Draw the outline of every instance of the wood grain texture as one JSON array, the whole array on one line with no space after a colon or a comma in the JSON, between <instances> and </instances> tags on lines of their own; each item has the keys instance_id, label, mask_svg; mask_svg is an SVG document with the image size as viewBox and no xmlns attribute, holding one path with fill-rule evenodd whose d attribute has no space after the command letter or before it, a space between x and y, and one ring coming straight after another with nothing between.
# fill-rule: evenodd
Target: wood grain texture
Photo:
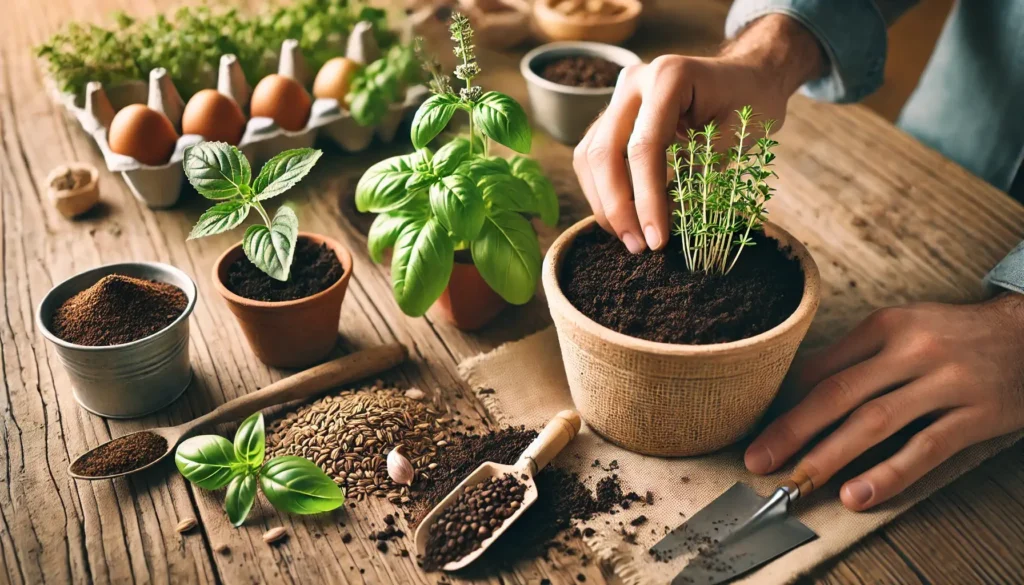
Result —
<instances>
[{"instance_id":1,"label":"wood grain texture","mask_svg":"<svg viewBox=\"0 0 1024 585\"><path fill-rule=\"evenodd\" d=\"M110 482L74 482L65 472L70 459L90 447L140 428L181 423L287 374L263 366L250 354L238 327L210 284L210 266L238 234L184 242L205 203L191 191L173 211L150 211L135 200L119 177L101 169L102 206L79 221L67 221L46 201L42 181L51 168L72 159L104 165L90 139L48 99L30 48L70 19L95 20L117 7L142 16L171 8L176 2L113 0L20 2L0 20L0 349L3 382L0 445L0 583L436 583L395 551L381 555L366 537L392 508L377 500L310 519L280 514L260 499L244 528L232 529L222 510L222 494L193 489L168 464L141 476ZM980 297L979 276L1024 235L1024 208L901 133L862 107L833 107L795 98L781 136L779 197L772 208L774 218L806 242L818 261L826 284L822 308L808 341L815 346L835 338L875 307L921 299L960 301ZM201 294L193 319L191 349L196 381L182 399L158 415L132 421L105 420L84 412L73 400L67 377L32 322L34 307L53 284L88 267L124 260L154 260L175 264L195 278ZM391 297L388 270L371 264L365 249L367 218L354 215L351 198L355 182L369 163L409 147L401 144L354 157L332 152L288 199L297 206L304 229L334 236L354 252L355 271L342 312L338 353L396 340L408 345L413 357L393 377L433 393L470 424L489 425L486 414L456 374L456 362L548 325L543 299L507 311L483 332L468 336L433 318L412 319L401 314ZM807 580L830 584L1011 582L1024 573L1024 453L1018 446L943 491ZM648 59L665 52L705 53L718 42L726 9L722 2L659 2L631 46ZM571 583L582 573L590 584L606 581L600 566L580 566L579 558L553 555L551 559L467 576L484 583ZM534 152L556 184L562 203L564 227L588 212L570 167L570 149L537 133ZM520 54L485 54L483 84L525 101L525 90L516 69ZM290 538L274 548L264 544L260 535L272 526L287 526ZM200 528L181 537L174 526L186 517L198 517ZM541 238L548 244L558 231L544 229ZM227 554L213 552L222 543L231 549Z\"/></svg>"}]
</instances>

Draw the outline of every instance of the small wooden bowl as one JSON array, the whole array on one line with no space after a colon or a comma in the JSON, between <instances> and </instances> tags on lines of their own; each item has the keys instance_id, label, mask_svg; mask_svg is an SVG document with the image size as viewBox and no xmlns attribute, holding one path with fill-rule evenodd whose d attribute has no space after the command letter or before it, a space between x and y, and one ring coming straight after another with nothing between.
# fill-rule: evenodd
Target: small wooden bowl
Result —
<instances>
[{"instance_id":1,"label":"small wooden bowl","mask_svg":"<svg viewBox=\"0 0 1024 585\"><path fill-rule=\"evenodd\" d=\"M636 31L643 4L640 0L601 0L606 5L611 5L619 9L616 13L608 15L595 14L584 16L573 14L567 14L559 8L569 4L577 4L582 7L590 0L537 0L534 4L534 18L537 27L549 40L560 41L564 40L601 42L611 44L619 44L630 38Z\"/></svg>"},{"instance_id":2,"label":"small wooden bowl","mask_svg":"<svg viewBox=\"0 0 1024 585\"><path fill-rule=\"evenodd\" d=\"M98 171L95 166L80 162L74 162L67 165L62 165L52 170L46 178L48 195L52 203L63 216L70 219L86 212L93 208L99 201L98 176ZM69 172L88 172L89 179L85 184L71 189L61 189L54 186L55 181Z\"/></svg>"}]
</instances>

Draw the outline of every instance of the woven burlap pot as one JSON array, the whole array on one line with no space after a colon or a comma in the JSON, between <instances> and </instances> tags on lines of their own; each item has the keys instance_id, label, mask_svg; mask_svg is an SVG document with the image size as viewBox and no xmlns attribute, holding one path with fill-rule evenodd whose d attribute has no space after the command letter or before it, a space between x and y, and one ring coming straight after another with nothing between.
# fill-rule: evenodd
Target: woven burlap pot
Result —
<instances>
[{"instance_id":1,"label":"woven burlap pot","mask_svg":"<svg viewBox=\"0 0 1024 585\"><path fill-rule=\"evenodd\" d=\"M818 307L820 282L818 269L803 244L774 224L766 224L764 231L799 259L804 275L804 295L796 311L781 324L762 334L736 342L704 345L678 345L647 341L621 334L602 326L582 314L565 298L558 281L564 256L580 233L598 228L592 216L575 224L558 238L547 253L542 274L543 285L557 332L569 385L575 406L591 428L611 441L631 451L658 456L688 456L711 452L729 445L750 432L774 398Z\"/></svg>"}]
</instances>

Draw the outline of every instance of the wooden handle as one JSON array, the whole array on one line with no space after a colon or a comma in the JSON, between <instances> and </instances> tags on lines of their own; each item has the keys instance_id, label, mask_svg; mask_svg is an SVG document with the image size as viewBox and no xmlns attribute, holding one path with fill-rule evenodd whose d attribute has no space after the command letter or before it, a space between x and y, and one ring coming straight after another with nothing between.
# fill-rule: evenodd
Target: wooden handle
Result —
<instances>
[{"instance_id":1,"label":"wooden handle","mask_svg":"<svg viewBox=\"0 0 1024 585\"><path fill-rule=\"evenodd\" d=\"M407 350L402 344L394 343L364 350L329 361L275 382L259 390L226 402L207 414L192 421L188 431L192 431L200 427L242 419L259 410L292 401L310 397L338 386L359 380L379 373L398 365L407 358Z\"/></svg>"},{"instance_id":2,"label":"wooden handle","mask_svg":"<svg viewBox=\"0 0 1024 585\"><path fill-rule=\"evenodd\" d=\"M565 410L558 413L544 428L533 442L524 451L520 457L517 467L526 468L533 476L540 471L574 439L581 427L581 420L577 412L572 410Z\"/></svg>"},{"instance_id":3,"label":"wooden handle","mask_svg":"<svg viewBox=\"0 0 1024 585\"><path fill-rule=\"evenodd\" d=\"M789 493L791 503L810 494L816 488L810 475L802 466L798 465L788 480L779 486L786 488Z\"/></svg>"}]
</instances>

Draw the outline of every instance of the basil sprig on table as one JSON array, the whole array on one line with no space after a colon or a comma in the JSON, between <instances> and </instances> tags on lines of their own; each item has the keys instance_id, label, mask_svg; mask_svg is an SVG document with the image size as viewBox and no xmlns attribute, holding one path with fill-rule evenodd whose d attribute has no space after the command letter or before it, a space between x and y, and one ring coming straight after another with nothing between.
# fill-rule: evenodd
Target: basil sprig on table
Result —
<instances>
[{"instance_id":1,"label":"basil sprig on table","mask_svg":"<svg viewBox=\"0 0 1024 585\"><path fill-rule=\"evenodd\" d=\"M253 506L258 488L262 490L267 499L276 509L295 514L314 514L336 509L344 503L344 495L341 489L315 464L303 458L294 456L279 456L265 462L265 428L262 413L254 413L243 422L236 433L233 443L218 435L205 435L187 439L176 449L175 462L180 473L193 484L204 489L213 490L227 486L224 507L233 525L237 527L243 523Z\"/></svg>"},{"instance_id":2,"label":"basil sprig on table","mask_svg":"<svg viewBox=\"0 0 1024 585\"><path fill-rule=\"evenodd\" d=\"M431 89L434 94L417 111L410 131L415 153L386 159L370 167L357 184L355 199L358 211L379 213L370 230L367 243L373 260L380 262L386 250L392 248L392 289L399 306L407 315L420 316L442 295L452 272L456 250L470 250L474 264L489 286L511 304L524 304L534 296L543 258L536 234L528 218L534 215L551 227L557 225L559 210L556 192L535 161L517 155L507 159L488 155L488 138L522 154L529 152L533 136L524 111L515 100L498 92L485 92L471 83L480 72L473 53L472 30L466 17L455 14L451 27L456 56L462 60L454 75L466 84L456 94L447 76L441 74L436 63L426 62L432 76ZM456 137L433 153L426 145L444 130L458 110L469 114L469 136Z\"/></svg>"},{"instance_id":3,"label":"basil sprig on table","mask_svg":"<svg viewBox=\"0 0 1024 585\"><path fill-rule=\"evenodd\" d=\"M274 279L284 281L288 279L298 234L298 218L290 207L280 206L271 220L261 202L286 192L308 174L322 154L319 150L307 148L284 151L267 161L256 178L252 181L250 166L245 156L238 148L222 142L203 142L185 150L183 165L188 180L202 196L218 203L202 214L187 239L193 239L226 232L239 226L254 208L259 214L265 224L249 226L245 232L242 245L244 253L255 266Z\"/></svg>"}]
</instances>

